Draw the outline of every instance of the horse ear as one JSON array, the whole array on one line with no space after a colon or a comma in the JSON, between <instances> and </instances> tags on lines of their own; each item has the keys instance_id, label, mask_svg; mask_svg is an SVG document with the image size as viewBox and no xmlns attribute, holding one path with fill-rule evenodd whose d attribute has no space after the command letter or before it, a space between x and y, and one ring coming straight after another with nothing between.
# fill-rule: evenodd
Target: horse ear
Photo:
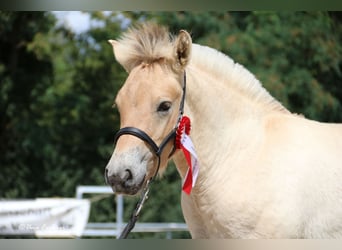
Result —
<instances>
[{"instance_id":1,"label":"horse ear","mask_svg":"<svg viewBox=\"0 0 342 250\"><path fill-rule=\"evenodd\" d=\"M176 60L181 67L183 68L188 64L190 57L191 52L192 40L190 34L186 31L181 29L175 41L175 50Z\"/></svg>"},{"instance_id":2,"label":"horse ear","mask_svg":"<svg viewBox=\"0 0 342 250\"><path fill-rule=\"evenodd\" d=\"M116 60L124 67L127 72L129 72L129 67L128 69L127 64L125 58L127 58L123 56L126 54L122 52L122 49L120 49L120 44L115 40L108 40L108 42L112 45L113 49L113 52Z\"/></svg>"}]
</instances>

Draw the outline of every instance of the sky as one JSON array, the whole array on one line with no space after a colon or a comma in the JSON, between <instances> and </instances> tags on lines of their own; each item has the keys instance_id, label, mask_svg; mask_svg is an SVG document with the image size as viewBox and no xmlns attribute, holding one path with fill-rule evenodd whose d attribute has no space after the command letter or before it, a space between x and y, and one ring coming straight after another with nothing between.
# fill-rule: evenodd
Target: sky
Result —
<instances>
[{"instance_id":1,"label":"sky","mask_svg":"<svg viewBox=\"0 0 342 250\"><path fill-rule=\"evenodd\" d=\"M79 11L53 11L52 13L56 16L58 20L57 25L61 25L69 28L77 34L87 31L90 27L94 27L103 26L103 22L102 22L91 20L90 15L91 14Z\"/></svg>"},{"instance_id":2,"label":"sky","mask_svg":"<svg viewBox=\"0 0 342 250\"><path fill-rule=\"evenodd\" d=\"M77 34L79 34L85 32L91 27L102 27L105 25L103 21L96 20L92 20L90 14L86 12L76 11L52 11L52 12L57 18L57 26L61 25L66 27L70 29ZM117 21L121 22L121 26L122 28L126 28L130 25L130 20L125 17L121 12L117 12L116 15ZM102 13L106 16L111 16L109 15L113 12L111 11L103 11Z\"/></svg>"}]
</instances>

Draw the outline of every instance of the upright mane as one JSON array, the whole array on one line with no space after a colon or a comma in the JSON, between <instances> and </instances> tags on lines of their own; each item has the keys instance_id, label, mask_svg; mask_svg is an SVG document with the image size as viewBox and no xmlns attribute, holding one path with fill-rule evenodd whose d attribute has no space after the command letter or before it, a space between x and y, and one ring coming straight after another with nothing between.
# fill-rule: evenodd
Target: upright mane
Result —
<instances>
[{"instance_id":1,"label":"upright mane","mask_svg":"<svg viewBox=\"0 0 342 250\"><path fill-rule=\"evenodd\" d=\"M149 23L145 24L142 24L136 27L131 28L120 37L116 44L117 47L119 47L120 55L116 55L117 59L120 63L128 72L136 66L142 63L151 64L156 62L167 61L172 64L174 61L174 54L173 45L175 40L166 27L160 26L153 23Z\"/></svg>"},{"instance_id":2,"label":"upright mane","mask_svg":"<svg viewBox=\"0 0 342 250\"><path fill-rule=\"evenodd\" d=\"M255 77L252 73L239 64L234 62L230 57L214 49L196 44L192 44L192 49L190 65L195 65L209 72L218 78L228 86L232 87L251 100L265 105L273 110L288 112L286 108L279 103L276 99L274 99ZM136 66L142 63L151 64L153 63L166 62L170 65L175 65L174 47L175 37L170 34L167 28L153 23L146 23L135 27L131 28L117 41L116 46L119 47L120 54L116 53L117 59L124 68L129 72Z\"/></svg>"},{"instance_id":3,"label":"upright mane","mask_svg":"<svg viewBox=\"0 0 342 250\"><path fill-rule=\"evenodd\" d=\"M240 92L240 94L246 96L251 100L265 105L274 110L285 112L289 112L282 104L269 94L269 93L262 85L258 79L256 79L254 75L241 65L235 62L228 56L212 48L196 44L193 44L192 49L193 51L191 60L191 64L204 69L212 74L223 82L227 86L229 86Z\"/></svg>"}]
</instances>

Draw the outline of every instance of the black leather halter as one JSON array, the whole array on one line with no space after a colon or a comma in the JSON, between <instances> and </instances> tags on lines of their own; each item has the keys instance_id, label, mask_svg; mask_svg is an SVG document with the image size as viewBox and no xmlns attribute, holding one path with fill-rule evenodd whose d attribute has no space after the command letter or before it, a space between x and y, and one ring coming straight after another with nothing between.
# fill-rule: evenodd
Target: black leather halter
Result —
<instances>
[{"instance_id":1,"label":"black leather halter","mask_svg":"<svg viewBox=\"0 0 342 250\"><path fill-rule=\"evenodd\" d=\"M121 135L131 135L137 137L147 143L147 144L150 148L157 158L157 169L154 175L154 177L155 177L159 170L160 164L160 159L164 149L168 142L175 139L177 129L184 112L184 106L186 91L186 74L184 70L183 85L183 93L179 109L179 114L176 125L175 126L170 132L163 140L159 146L155 143L153 139L146 133L140 129L135 127L126 127L122 128L117 132L115 136L114 143L116 144ZM174 145L172 150L169 154L169 158L172 156L175 151L175 147Z\"/></svg>"}]
</instances>

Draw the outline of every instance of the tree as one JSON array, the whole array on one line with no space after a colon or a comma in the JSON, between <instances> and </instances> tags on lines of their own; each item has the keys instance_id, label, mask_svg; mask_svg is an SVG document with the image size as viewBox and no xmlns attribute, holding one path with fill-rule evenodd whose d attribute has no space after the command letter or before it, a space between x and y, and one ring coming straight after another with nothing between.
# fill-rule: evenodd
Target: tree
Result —
<instances>
[{"instance_id":1,"label":"tree","mask_svg":"<svg viewBox=\"0 0 342 250\"><path fill-rule=\"evenodd\" d=\"M35 182L35 178L40 172L41 166L39 157L40 153L37 149L42 147L44 135L35 121L37 113L33 111L35 98L41 95L44 90L53 80L52 64L47 49L46 44L39 44L37 37L47 33L54 22L54 18L49 14L38 12L25 12L21 13L9 12L0 12L0 47L2 52L0 56L0 77L1 81L0 92L0 144L1 164L2 172L0 176L1 189L0 196L9 198L22 197L30 197L42 187L40 184Z\"/></svg>"}]
</instances>

